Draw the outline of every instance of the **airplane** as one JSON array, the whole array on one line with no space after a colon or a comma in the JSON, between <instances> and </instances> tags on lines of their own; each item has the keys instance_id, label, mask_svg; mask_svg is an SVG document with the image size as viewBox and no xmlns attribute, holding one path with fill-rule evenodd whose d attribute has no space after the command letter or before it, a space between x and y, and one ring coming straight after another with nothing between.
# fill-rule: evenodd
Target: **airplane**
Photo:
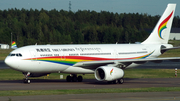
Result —
<instances>
[{"instance_id":1,"label":"airplane","mask_svg":"<svg viewBox=\"0 0 180 101\"><path fill-rule=\"evenodd\" d=\"M176 4L168 4L167 7L158 22L154 29L150 35L146 40L139 44L85 44L63 45L33 45L21 47L17 49L12 51L5 59L5 63L13 69L22 72L25 76L24 83L30 83L29 77L37 77L45 75L52 73L66 73L71 74L66 77L67 82L83 82L83 76L77 76L77 74L94 74L96 79L99 81L105 81L111 83L117 84L118 83L122 84L124 81L123 76L124 78L124 70L129 68L133 68L141 65L149 61L154 62L160 62L164 60L176 60L174 61L180 60L180 57L157 58L162 54L168 50L173 49L180 48L178 47L174 47L170 44L168 44L168 41L173 20L176 6Z\"/></svg>"},{"instance_id":2,"label":"airplane","mask_svg":"<svg viewBox=\"0 0 180 101\"><path fill-rule=\"evenodd\" d=\"M13 41L11 47L11 49L17 49L17 46L15 41Z\"/></svg>"}]
</instances>

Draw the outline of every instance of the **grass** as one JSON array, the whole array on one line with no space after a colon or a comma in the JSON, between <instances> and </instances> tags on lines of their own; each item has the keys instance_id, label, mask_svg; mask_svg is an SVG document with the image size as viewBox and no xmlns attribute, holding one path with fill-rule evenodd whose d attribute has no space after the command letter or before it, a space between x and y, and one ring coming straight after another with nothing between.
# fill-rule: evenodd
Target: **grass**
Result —
<instances>
[{"instance_id":1,"label":"grass","mask_svg":"<svg viewBox=\"0 0 180 101\"><path fill-rule=\"evenodd\" d=\"M69 94L84 94L101 93L119 93L136 92L165 92L169 91L167 92L176 91L180 91L180 87L150 87L148 88L116 88L100 89L75 89L59 90L20 90L4 91L0 91L0 96L22 96L39 95L52 95Z\"/></svg>"},{"instance_id":2,"label":"grass","mask_svg":"<svg viewBox=\"0 0 180 101\"><path fill-rule=\"evenodd\" d=\"M128 78L175 78L175 70L173 69L129 69L125 70L125 76L123 77Z\"/></svg>"},{"instance_id":3,"label":"grass","mask_svg":"<svg viewBox=\"0 0 180 101\"><path fill-rule=\"evenodd\" d=\"M158 57L180 57L180 49L176 49L172 50L169 50L160 56ZM180 40L169 40L169 44L171 44L175 47L180 46Z\"/></svg>"},{"instance_id":4,"label":"grass","mask_svg":"<svg viewBox=\"0 0 180 101\"><path fill-rule=\"evenodd\" d=\"M180 40L169 40L169 42L168 43L173 45L174 46L180 46Z\"/></svg>"},{"instance_id":5,"label":"grass","mask_svg":"<svg viewBox=\"0 0 180 101\"><path fill-rule=\"evenodd\" d=\"M0 60L4 60L9 54L12 50L13 49L0 49Z\"/></svg>"},{"instance_id":6,"label":"grass","mask_svg":"<svg viewBox=\"0 0 180 101\"><path fill-rule=\"evenodd\" d=\"M180 57L180 49L175 49L173 50L169 50L163 54L158 57Z\"/></svg>"}]
</instances>

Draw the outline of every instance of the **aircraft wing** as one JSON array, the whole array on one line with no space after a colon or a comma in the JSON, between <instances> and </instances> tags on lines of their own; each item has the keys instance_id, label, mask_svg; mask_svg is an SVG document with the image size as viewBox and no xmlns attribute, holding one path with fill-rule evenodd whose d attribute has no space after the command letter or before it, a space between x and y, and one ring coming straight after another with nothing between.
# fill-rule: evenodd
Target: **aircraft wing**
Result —
<instances>
[{"instance_id":1,"label":"aircraft wing","mask_svg":"<svg viewBox=\"0 0 180 101\"><path fill-rule=\"evenodd\" d=\"M133 63L142 64L142 63L151 62L159 63L165 60L169 60L175 62L176 62L180 61L180 57L169 57L167 58L155 58L139 59L135 59L119 60L107 60L103 61L105 60L101 61L91 61L85 62L87 61L83 62L79 62L73 65L73 67L80 67L88 69L95 69L100 66L116 66L118 65L125 66L125 67Z\"/></svg>"}]
</instances>

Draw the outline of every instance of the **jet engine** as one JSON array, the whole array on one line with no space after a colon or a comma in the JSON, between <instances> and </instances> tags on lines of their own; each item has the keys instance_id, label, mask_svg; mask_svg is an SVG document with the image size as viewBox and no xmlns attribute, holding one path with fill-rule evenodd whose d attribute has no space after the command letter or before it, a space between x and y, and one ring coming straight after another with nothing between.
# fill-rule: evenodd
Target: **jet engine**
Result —
<instances>
[{"instance_id":1,"label":"jet engine","mask_svg":"<svg viewBox=\"0 0 180 101\"><path fill-rule=\"evenodd\" d=\"M124 75L124 71L121 69L116 67L102 66L100 67L98 67L95 71L95 78L99 81L111 81L119 79L123 77Z\"/></svg>"}]
</instances>

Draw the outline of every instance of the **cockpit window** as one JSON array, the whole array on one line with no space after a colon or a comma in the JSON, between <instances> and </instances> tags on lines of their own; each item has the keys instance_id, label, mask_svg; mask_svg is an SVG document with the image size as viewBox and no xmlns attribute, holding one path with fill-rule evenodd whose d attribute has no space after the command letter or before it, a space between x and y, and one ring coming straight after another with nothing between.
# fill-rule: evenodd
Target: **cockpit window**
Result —
<instances>
[{"instance_id":1,"label":"cockpit window","mask_svg":"<svg viewBox=\"0 0 180 101\"><path fill-rule=\"evenodd\" d=\"M7 56L13 56L22 57L22 54L20 53L11 53Z\"/></svg>"},{"instance_id":2,"label":"cockpit window","mask_svg":"<svg viewBox=\"0 0 180 101\"><path fill-rule=\"evenodd\" d=\"M22 57L22 54L19 53L19 56Z\"/></svg>"},{"instance_id":3,"label":"cockpit window","mask_svg":"<svg viewBox=\"0 0 180 101\"><path fill-rule=\"evenodd\" d=\"M15 54L11 54L10 56L15 56Z\"/></svg>"}]
</instances>

